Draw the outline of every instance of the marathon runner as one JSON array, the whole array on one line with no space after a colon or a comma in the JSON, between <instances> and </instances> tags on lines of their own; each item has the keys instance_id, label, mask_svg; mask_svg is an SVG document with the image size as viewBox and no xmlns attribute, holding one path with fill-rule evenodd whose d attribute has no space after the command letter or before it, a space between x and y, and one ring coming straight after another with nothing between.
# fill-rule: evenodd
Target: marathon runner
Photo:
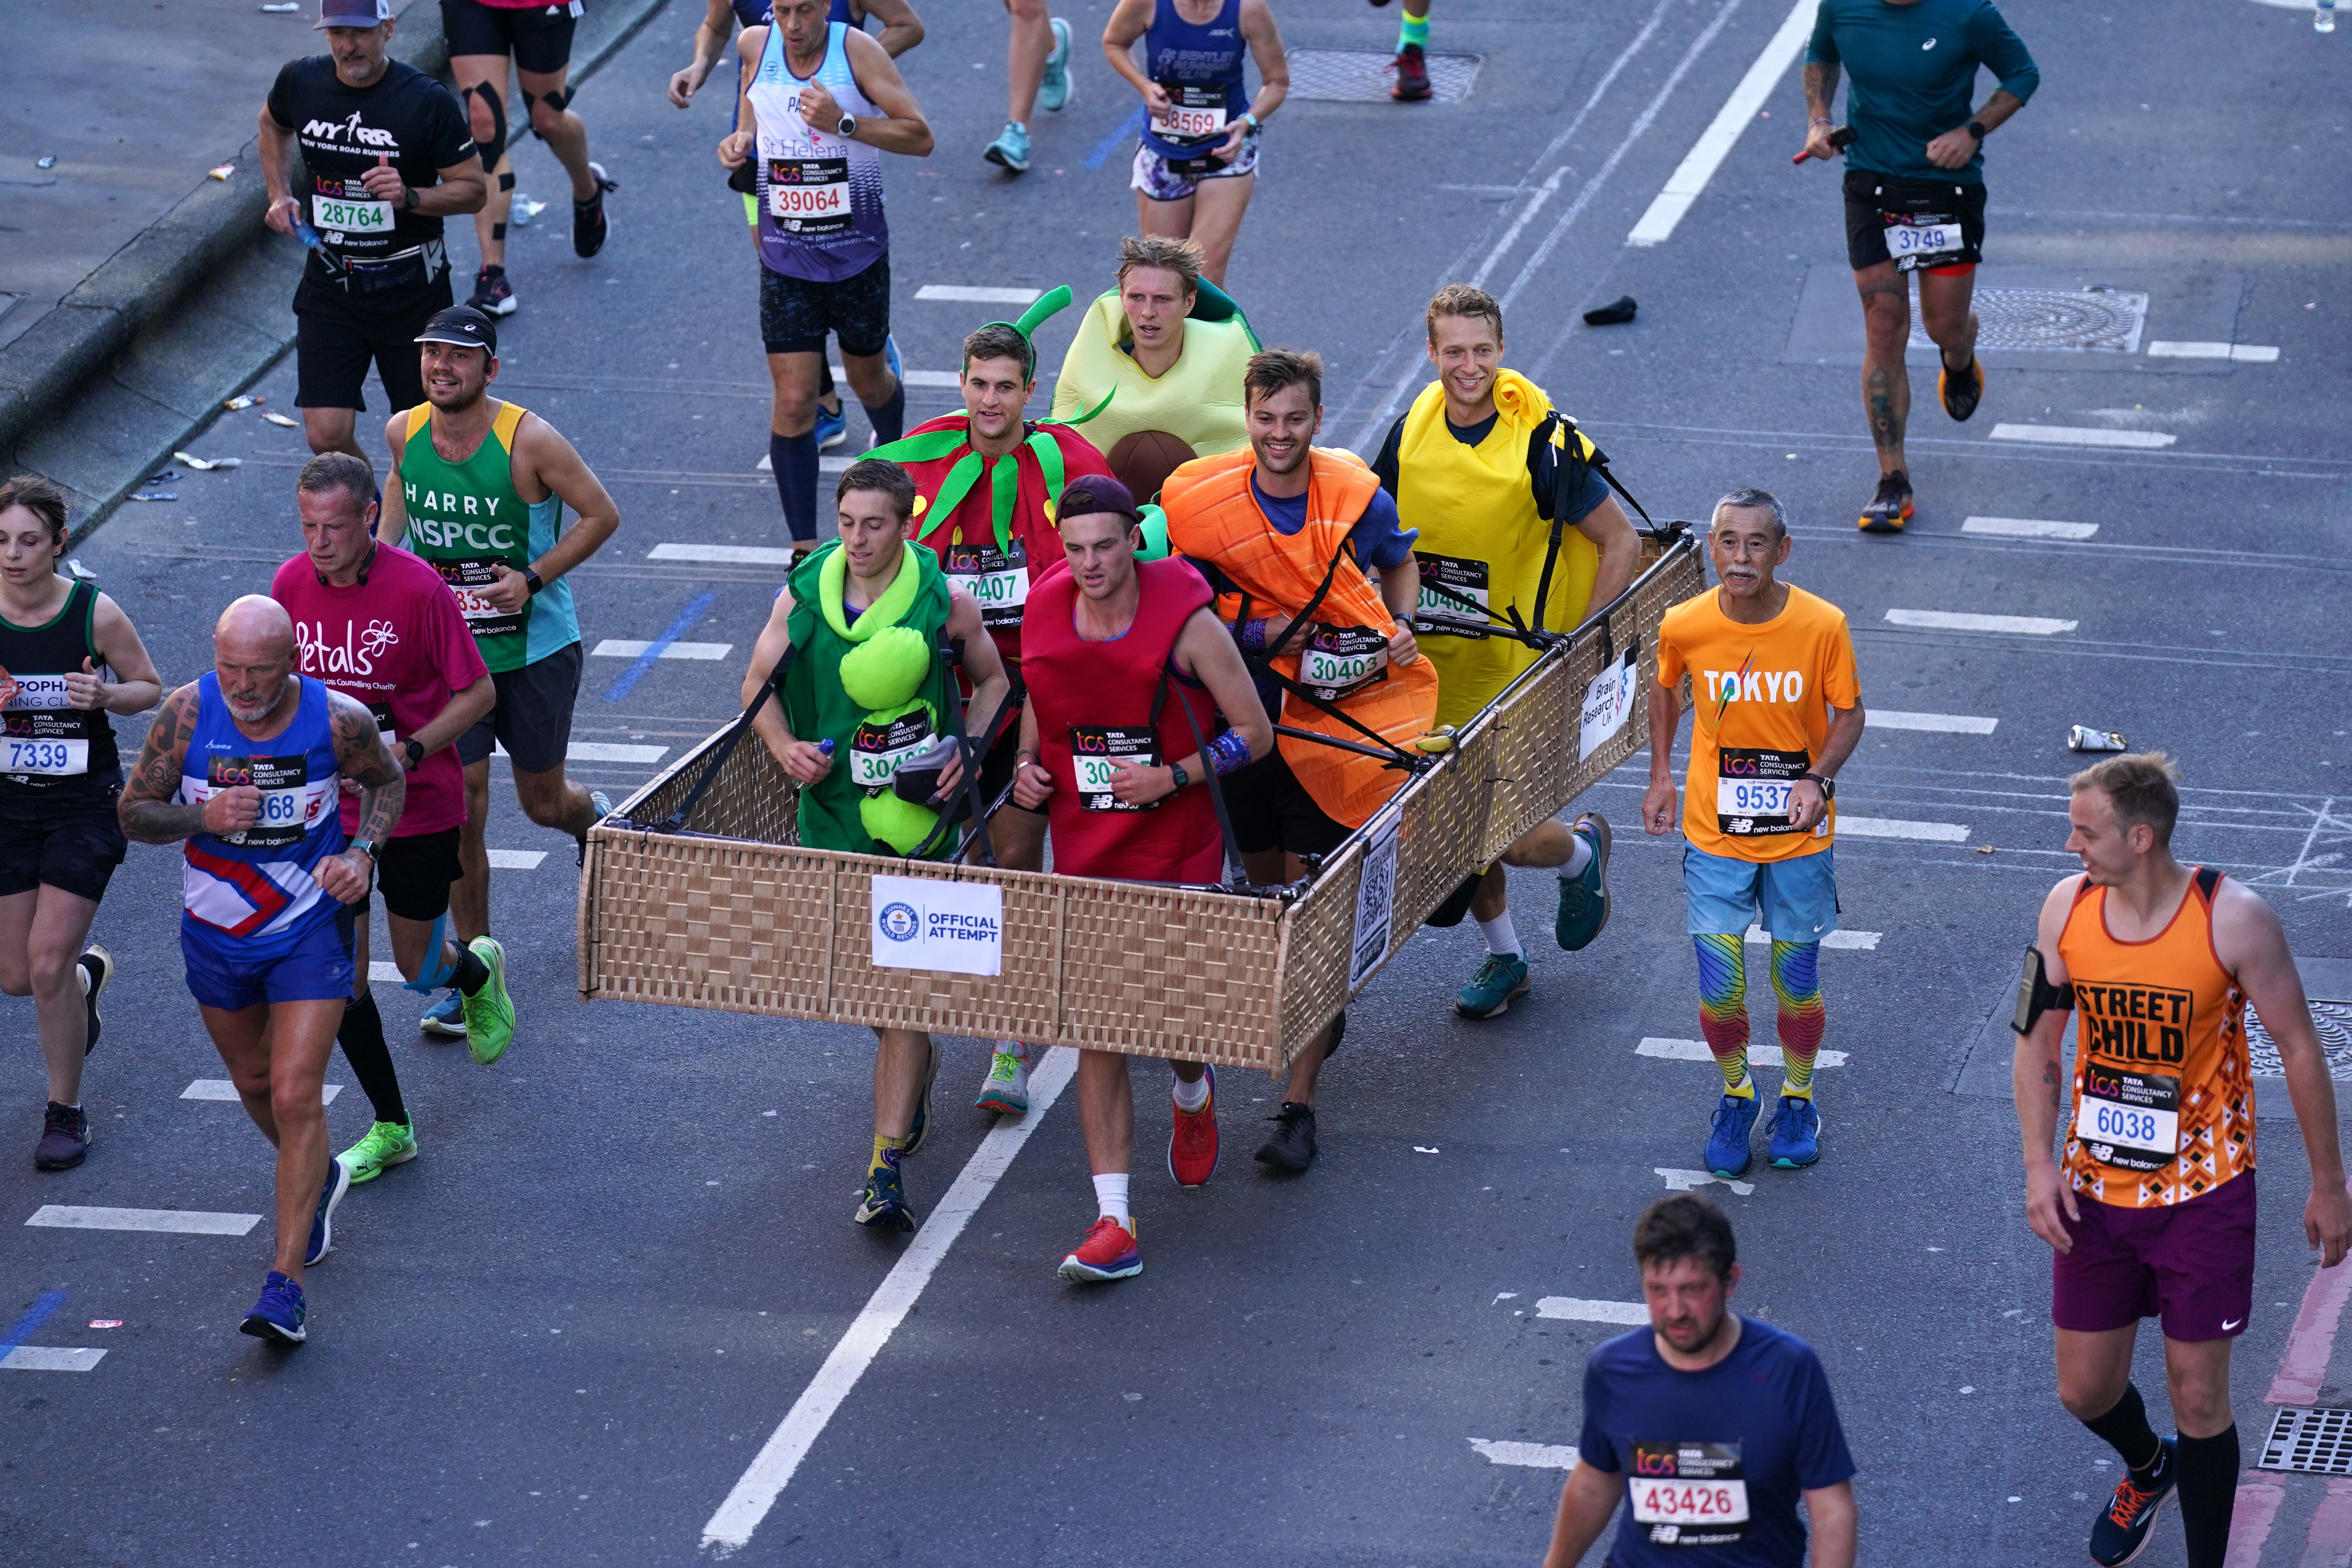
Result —
<instances>
[{"instance_id":1,"label":"marathon runner","mask_svg":"<svg viewBox=\"0 0 2352 1568\"><path fill-rule=\"evenodd\" d=\"M620 525L616 504L572 446L544 418L488 393L499 370L495 322L466 306L436 316L418 337L426 399L391 418L385 432L393 469L375 533L384 543L405 543L446 581L494 682L496 706L458 737L456 749L464 770L465 802L458 852L463 875L449 894L457 938L473 952L489 934L489 865L485 840L491 752L502 746L509 759L518 800L530 822L569 833L584 848L587 830L613 809L605 795L566 779L565 764L583 655L568 573L593 555ZM467 1039L479 1055L496 1038L478 1041L459 1020L467 993L456 988L424 1017L428 1032ZM577 516L569 529L562 524L566 505Z\"/></svg>"},{"instance_id":2,"label":"marathon runner","mask_svg":"<svg viewBox=\"0 0 2352 1568\"><path fill-rule=\"evenodd\" d=\"M1985 236L1984 140L2029 99L2041 80L2037 66L1991 0L1822 0L1802 72L1810 124L1802 156L1827 162L1844 145L1843 194L1849 259L1860 294L1865 327L1862 397L1882 472L1876 491L1858 518L1863 531L1899 532L1915 511L1904 441L1911 402L1906 353L1910 333L1910 276L1917 277L1921 325L1939 351L1938 396L1955 421L1970 418L1985 392L1985 375L1974 354L1979 323L1972 308L1973 282ZM1851 70L1850 133L1839 141L1832 109L1842 66ZM1979 66L1995 73L2000 84L1980 109L1970 110L1971 92Z\"/></svg>"},{"instance_id":3,"label":"marathon runner","mask_svg":"<svg viewBox=\"0 0 2352 1568\"><path fill-rule=\"evenodd\" d=\"M375 476L366 461L336 452L314 457L298 478L297 497L305 550L278 568L270 594L292 617L302 673L365 706L407 778L404 809L394 831L382 841L375 864L397 968L419 991L454 983L461 998L469 1045L478 1062L495 1061L512 1040L514 1017L498 944L485 936L468 946L446 936L450 887L463 875L458 853L466 797L455 741L491 711L496 690L465 621L437 571L407 551L375 540ZM364 894L353 923L353 988L337 1037L373 1110L370 1131L340 1158L354 1183L371 1181L387 1166L415 1158L418 1145L368 977L368 924ZM347 835L358 828L356 794L346 789L340 808Z\"/></svg>"},{"instance_id":4,"label":"marathon runner","mask_svg":"<svg viewBox=\"0 0 2352 1568\"><path fill-rule=\"evenodd\" d=\"M1670 608L1657 633L1656 684L1648 695L1651 779L1643 807L1645 831L1658 837L1673 831L1676 804L1671 758L1685 673L1694 687L1691 758L1682 818L1687 924L1697 955L1701 1027L1724 1080L1705 1155L1706 1169L1727 1179L1742 1175L1752 1162L1750 1137L1760 1103L1748 1066L1745 946L1753 924L1770 936L1770 971L1785 1069L1780 1104L1769 1125L1769 1159L1781 1169L1809 1166L1818 1159L1820 1123L1811 1078L1826 1023L1817 972L1821 941L1839 925L1833 860L1834 779L1862 737L1865 720L1847 621L1833 605L1774 576L1790 551L1784 508L1769 491L1746 486L1724 496L1713 509L1706 544L1721 586Z\"/></svg>"},{"instance_id":5,"label":"marathon runner","mask_svg":"<svg viewBox=\"0 0 2352 1568\"><path fill-rule=\"evenodd\" d=\"M744 80L735 129L719 145L719 161L731 172L752 166L751 189L761 209L755 232L761 264L761 326L774 392L769 459L789 532L801 553L815 549L818 401L828 333L839 338L845 375L866 411L877 444L887 444L904 433L905 391L889 346L890 268L879 153L929 156L933 134L890 57L872 38L829 16L824 0L779 0L771 25L746 27L737 41Z\"/></svg>"},{"instance_id":6,"label":"marathon runner","mask_svg":"<svg viewBox=\"0 0 2352 1568\"><path fill-rule=\"evenodd\" d=\"M1222 287L1235 238L1253 193L1263 123L1287 95L1289 68L1267 0L1118 0L1101 42L1112 68L1141 94L1148 112L1130 174L1141 234L1195 238L1202 250L1201 271L1210 281ZM1244 92L1244 53L1255 60L1261 82L1254 101ZM1139 37L1145 42L1145 67L1136 65L1132 47Z\"/></svg>"},{"instance_id":7,"label":"marathon runner","mask_svg":"<svg viewBox=\"0 0 2352 1568\"><path fill-rule=\"evenodd\" d=\"M811 848L943 858L957 848L933 805L952 800L964 781L961 747L950 750L929 802L907 800L891 788L901 767L954 735L961 699L939 648L943 640L962 642L962 667L973 688L962 734L983 737L1007 694L1009 682L976 602L950 586L935 553L914 545L916 487L898 464L867 457L852 464L836 484L837 538L796 563L753 649L742 692L747 706L760 700L753 725L784 771L798 782L798 842ZM940 1051L928 1032L877 1028L873 1152L855 1222L885 1232L912 1231L919 1220L906 1196L899 1163L926 1139ZM771 685L779 689L779 702L761 700Z\"/></svg>"},{"instance_id":8,"label":"marathon runner","mask_svg":"<svg viewBox=\"0 0 2352 1568\"><path fill-rule=\"evenodd\" d=\"M737 22L746 28L772 22L772 0L709 0L706 16L695 34L693 59L668 80L667 98L676 108L687 110L726 49ZM831 0L828 19L861 31L866 16L877 17L885 24L877 40L894 60L919 44L926 35L921 21L908 0ZM846 441L845 417L828 362L821 364L815 428L819 450L830 451ZM759 204L748 188L740 193L745 215L757 250ZM742 78L750 68L739 59L737 92L730 100L730 113L740 106ZM894 376L898 373L895 345L886 339L886 356ZM746 166L732 177L747 185L753 172Z\"/></svg>"},{"instance_id":9,"label":"marathon runner","mask_svg":"<svg viewBox=\"0 0 2352 1568\"><path fill-rule=\"evenodd\" d=\"M1050 815L1056 873L1120 880L1215 885L1223 880L1224 846L1207 786L1210 774L1234 778L1274 745L1248 670L1213 610L1213 595L1201 574L1181 559L1136 560L1144 543L1140 514L1126 487L1107 475L1076 478L1064 493L1060 540L1067 567L1037 584L1026 641L1029 700L1022 716L1016 800ZM1129 1194L1135 1113L1126 1053L1082 1050L1076 1085L1099 1217L1058 1268L1063 1280L1091 1283L1129 1277L1143 1270ZM1171 1057L1173 1109L1167 1168L1180 1186L1205 1185L1219 1155L1213 1066ZM1221 728L1218 711L1236 716L1234 728Z\"/></svg>"},{"instance_id":10,"label":"marathon runner","mask_svg":"<svg viewBox=\"0 0 2352 1568\"><path fill-rule=\"evenodd\" d=\"M1066 20L1048 16L1048 0L1003 0L1011 23L1007 53L1008 119L1004 131L983 151L984 159L1015 174L1027 171L1030 153L1029 118L1035 106L1059 112L1070 99L1072 86L1069 70L1072 32Z\"/></svg>"},{"instance_id":11,"label":"marathon runner","mask_svg":"<svg viewBox=\"0 0 2352 1568\"><path fill-rule=\"evenodd\" d=\"M1202 277L1203 256L1197 242L1161 235L1122 238L1117 288L1096 298L1080 323L1061 368L1052 405L1053 418L1071 422L1088 415L1089 439L1107 454L1112 470L1139 500L1150 500L1173 468L1187 458L1234 452L1250 440L1240 391L1251 358L1261 346L1239 306Z\"/></svg>"},{"instance_id":12,"label":"marathon runner","mask_svg":"<svg viewBox=\"0 0 2352 1568\"><path fill-rule=\"evenodd\" d=\"M48 1082L43 1132L34 1151L37 1168L61 1171L81 1164L92 1140L79 1090L85 1057L100 1038L100 999L116 967L109 950L88 941L96 911L127 848L116 814L122 776L109 713L141 714L156 705L161 683L136 629L112 598L58 571L68 537L65 492L43 477L27 475L0 482L0 992L32 997Z\"/></svg>"},{"instance_id":13,"label":"marathon runner","mask_svg":"<svg viewBox=\"0 0 2352 1568\"><path fill-rule=\"evenodd\" d=\"M1354 454L1311 445L1322 424L1320 357L1278 348L1251 357L1244 386L1250 444L1245 450L1188 462L1170 476L1164 490L1171 549L1194 560L1219 592L1218 614L1252 665L1265 706L1284 726L1274 751L1234 777L1228 797L1234 831L1250 881L1265 886L1297 881L1370 819L1411 776L1378 756L1319 744L1317 734L1353 745L1410 746L1431 729L1438 694L1438 675L1419 653L1410 622L1421 582L1410 532L1401 530L1394 502ZM1344 1031L1344 1012L1294 1059L1274 1134L1255 1156L1272 1167L1303 1172L1316 1157L1315 1090L1321 1065Z\"/></svg>"},{"instance_id":14,"label":"marathon runner","mask_svg":"<svg viewBox=\"0 0 2352 1568\"><path fill-rule=\"evenodd\" d=\"M474 211L481 264L467 305L492 316L509 315L519 303L505 271L506 234L516 185L509 149L509 66L518 74L529 126L562 164L571 182L573 252L583 259L597 256L610 233L604 198L618 185L589 156L587 128L570 106L577 93L567 82L575 27L584 7L579 0L439 0L450 70L468 115L470 131L491 183L487 203Z\"/></svg>"},{"instance_id":15,"label":"marathon runner","mask_svg":"<svg viewBox=\"0 0 2352 1568\"><path fill-rule=\"evenodd\" d=\"M437 80L387 56L394 28L389 0L321 0L320 28L327 31L330 54L290 60L278 73L259 119L258 149L268 198L267 226L299 239L310 250L292 302L297 319L298 401L310 450L363 454L354 434L366 371L373 361L392 403L404 407L423 398L411 340L427 319L453 302L442 226L444 215L480 211L488 190L462 107Z\"/></svg>"},{"instance_id":16,"label":"marathon runner","mask_svg":"<svg viewBox=\"0 0 2352 1568\"><path fill-rule=\"evenodd\" d=\"M322 1091L324 1069L353 986L353 927L373 873L375 852L401 816L406 781L365 706L297 672L299 652L291 619L274 600L246 595L225 610L214 632L215 670L166 697L121 797L120 821L129 838L157 845L186 841L181 940L190 991L249 1116L278 1149L276 1260L242 1332L288 1343L307 1338L303 1270L331 1250L332 1215L350 1182L349 1171L330 1157ZM343 779L361 787L357 830L348 841L335 804Z\"/></svg>"},{"instance_id":17,"label":"marathon runner","mask_svg":"<svg viewBox=\"0 0 2352 1568\"><path fill-rule=\"evenodd\" d=\"M1065 287L1036 301L1017 323L992 322L965 338L959 382L967 412L926 421L899 442L868 455L902 463L918 487L918 541L937 553L951 586L974 601L1008 670L1021 668L1021 632L1029 590L1041 574L1058 569L1063 552L1055 520L1068 485L1083 476L1108 474L1103 456L1069 424L1024 419L1034 389L1034 327L1069 303ZM999 867L1042 871L1046 818L1013 800L991 818L992 842ZM974 1104L982 1110L1021 1115L1027 1110L1027 1051L1019 1041L999 1040ZM1010 725L982 761L980 797L993 804L1013 782L1020 734ZM1009 484L999 479L1005 463L1013 469Z\"/></svg>"},{"instance_id":18,"label":"marathon runner","mask_svg":"<svg viewBox=\"0 0 2352 1568\"><path fill-rule=\"evenodd\" d=\"M1425 51L1428 37L1428 16L1431 0L1404 0L1396 54L1391 68L1395 78L1391 85L1391 99L1400 101L1423 101L1433 95L1426 67ZM1384 6L1388 0L1370 0L1374 6ZM1417 13L1413 7L1417 3L1421 8Z\"/></svg>"},{"instance_id":19,"label":"marathon runner","mask_svg":"<svg viewBox=\"0 0 2352 1568\"><path fill-rule=\"evenodd\" d=\"M2168 846L2179 808L2176 768L2161 753L2110 757L2072 778L2068 844L2084 869L2058 882L2045 900L2019 992L2013 1089L2023 1138L2028 1224L2053 1249L2053 1312L2060 1401L2119 1455L2127 1471L2092 1526L2089 1552L2099 1564L2121 1564L2139 1555L2164 1502L2178 1491L2189 1568L2221 1568L2228 1549L2241 1455L2230 1390L2231 1345L2250 1322L2256 1246L2255 1114L2245 1011L2250 1004L2277 1047L2312 1176L2302 1226L2324 1269L2337 1268L2352 1245L2352 1223L2329 1069L2278 916L2260 895L2212 868L2182 866ZM2174 1437L2158 1439L2130 1376L2139 1321L2160 1316ZM2076 1017L2076 1050L2062 1162L2052 1155L2062 1101L2061 1046L2069 1012Z\"/></svg>"},{"instance_id":20,"label":"marathon runner","mask_svg":"<svg viewBox=\"0 0 2352 1568\"><path fill-rule=\"evenodd\" d=\"M1732 1228L1718 1207L1686 1192L1656 1199L1637 1220L1633 1243L1651 1323L1605 1342L1588 1359L1583 1384L1583 1427L1562 1492L1545 1568L1573 1568L1605 1530L1622 1498L1628 1504L1605 1559L1617 1568L1853 1568L1859 1518L1851 1478L1856 1473L1823 1367L1810 1344L1768 1322L1730 1312L1728 1302L1741 1278Z\"/></svg>"},{"instance_id":21,"label":"marathon runner","mask_svg":"<svg viewBox=\"0 0 2352 1568\"><path fill-rule=\"evenodd\" d=\"M1371 468L1397 504L1401 523L1415 531L1422 591L1415 635L1440 678L1436 723L1459 727L1481 711L1538 657L1535 647L1488 629L1513 622L1538 630L1571 631L1629 588L1639 568L1635 532L1593 465L1599 454L1533 382L1505 367L1501 305L1482 288L1458 284L1441 287L1426 310L1429 356L1439 374L1391 428ZM1604 816L1587 811L1571 827L1548 820L1514 842L1479 879L1466 906L1486 938L1489 956L1454 1000L1455 1012L1473 1020L1496 1016L1530 988L1528 967L1507 907L1505 865L1559 868L1556 940L1564 950L1578 951L1591 943L1608 919L1606 875L1612 836Z\"/></svg>"}]
</instances>

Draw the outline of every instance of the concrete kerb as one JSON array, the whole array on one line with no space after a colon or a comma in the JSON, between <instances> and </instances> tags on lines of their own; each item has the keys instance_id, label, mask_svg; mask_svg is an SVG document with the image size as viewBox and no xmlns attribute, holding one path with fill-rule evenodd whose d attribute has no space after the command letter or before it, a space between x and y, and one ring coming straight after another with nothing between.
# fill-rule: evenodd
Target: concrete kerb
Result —
<instances>
[{"instance_id":1,"label":"concrete kerb","mask_svg":"<svg viewBox=\"0 0 2352 1568\"><path fill-rule=\"evenodd\" d=\"M139 483L218 412L219 404L256 381L293 344L293 320L287 303L304 255L298 242L263 227L266 195L257 136L236 152L230 179L205 179L0 352L0 472L42 471L74 493L79 516L70 537L77 544L102 523ZM394 37L394 57L446 80L448 55L437 5L410 5ZM589 16L614 18L576 59L573 81L584 81L667 4L667 0L631 0ZM278 295L274 323L254 321L250 297L257 285ZM165 368L159 373L139 374L134 360Z\"/></svg>"}]
</instances>

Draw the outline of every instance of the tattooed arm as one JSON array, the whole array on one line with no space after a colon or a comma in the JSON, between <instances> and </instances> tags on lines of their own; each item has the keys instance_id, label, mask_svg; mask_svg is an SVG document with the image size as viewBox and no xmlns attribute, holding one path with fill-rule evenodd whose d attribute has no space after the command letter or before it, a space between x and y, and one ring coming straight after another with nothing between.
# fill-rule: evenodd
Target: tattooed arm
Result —
<instances>
[{"instance_id":1,"label":"tattooed arm","mask_svg":"<svg viewBox=\"0 0 2352 1568\"><path fill-rule=\"evenodd\" d=\"M366 897L372 883L374 860L356 843L382 844L398 820L404 805L405 772L387 748L374 718L365 706L340 692L330 692L330 713L337 766L341 777L361 786L359 821L352 835L355 846L320 862L311 873L321 888L342 903L354 904Z\"/></svg>"},{"instance_id":2,"label":"tattooed arm","mask_svg":"<svg viewBox=\"0 0 2352 1568\"><path fill-rule=\"evenodd\" d=\"M119 817L125 836L139 841L164 845L203 831L226 832L250 826L258 817L258 791L248 785L216 792L202 806L173 803L180 786L185 750L196 720L198 695L194 684L179 688L165 699L142 744L141 753L120 796Z\"/></svg>"}]
</instances>

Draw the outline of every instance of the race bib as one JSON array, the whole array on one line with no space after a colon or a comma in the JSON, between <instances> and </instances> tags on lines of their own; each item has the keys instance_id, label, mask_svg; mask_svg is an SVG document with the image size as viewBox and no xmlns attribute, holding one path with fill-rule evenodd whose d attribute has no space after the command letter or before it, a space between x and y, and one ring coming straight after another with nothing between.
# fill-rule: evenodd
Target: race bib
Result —
<instances>
[{"instance_id":1,"label":"race bib","mask_svg":"<svg viewBox=\"0 0 2352 1568\"><path fill-rule=\"evenodd\" d=\"M1195 141L1221 136L1229 123L1226 115L1227 89L1221 84L1198 85L1160 83L1171 102L1166 114L1153 114L1150 124L1154 134L1165 140Z\"/></svg>"},{"instance_id":2,"label":"race bib","mask_svg":"<svg viewBox=\"0 0 2352 1568\"><path fill-rule=\"evenodd\" d=\"M324 234L334 235L379 235L391 234L395 221L393 203L371 197L358 181L340 182L352 194L331 194L322 190L312 194L312 224Z\"/></svg>"},{"instance_id":3,"label":"race bib","mask_svg":"<svg viewBox=\"0 0 2352 1568\"><path fill-rule=\"evenodd\" d=\"M1159 809L1160 800L1136 806L1119 801L1112 791L1115 764L1121 761L1146 767L1160 766L1155 732L1150 727L1113 727L1071 726L1069 735L1076 788L1082 810L1091 811L1140 811Z\"/></svg>"},{"instance_id":4,"label":"race bib","mask_svg":"<svg viewBox=\"0 0 2352 1568\"><path fill-rule=\"evenodd\" d=\"M1416 551L1421 584L1416 608L1415 632L1484 641L1488 634L1468 623L1484 622L1489 603L1489 562Z\"/></svg>"},{"instance_id":5,"label":"race bib","mask_svg":"<svg viewBox=\"0 0 2352 1568\"><path fill-rule=\"evenodd\" d=\"M530 612L529 600L516 611L503 611L483 596L481 591L496 584L495 567L508 564L501 557L458 559L437 559L433 562L451 590L467 626L478 640L521 632Z\"/></svg>"},{"instance_id":6,"label":"race bib","mask_svg":"<svg viewBox=\"0 0 2352 1568\"><path fill-rule=\"evenodd\" d=\"M254 849L289 848L301 843L319 808L309 787L307 757L299 754L289 757L211 758L207 781L212 793L248 784L260 791L259 813L253 826L242 831L218 835L226 842Z\"/></svg>"},{"instance_id":7,"label":"race bib","mask_svg":"<svg viewBox=\"0 0 2352 1568\"><path fill-rule=\"evenodd\" d=\"M45 739L22 737L12 730L0 744L0 774L58 777L80 775L88 773L89 741L85 739Z\"/></svg>"},{"instance_id":8,"label":"race bib","mask_svg":"<svg viewBox=\"0 0 2352 1568\"><path fill-rule=\"evenodd\" d=\"M2095 1162L2118 1170L2144 1174L2160 1170L2174 1161L2179 1150L2179 1077L2125 1071L2093 1059L2083 1069L2074 1128L2075 1136Z\"/></svg>"},{"instance_id":9,"label":"race bib","mask_svg":"<svg viewBox=\"0 0 2352 1568\"><path fill-rule=\"evenodd\" d=\"M87 774L89 737L96 714L71 708L64 674L32 674L9 676L0 673L0 775L62 777Z\"/></svg>"},{"instance_id":10,"label":"race bib","mask_svg":"<svg viewBox=\"0 0 2352 1568\"><path fill-rule=\"evenodd\" d=\"M1907 272L1947 264L1958 258L1964 247L1961 225L1956 215L1881 213L1885 245L1899 271Z\"/></svg>"},{"instance_id":11,"label":"race bib","mask_svg":"<svg viewBox=\"0 0 2352 1568\"><path fill-rule=\"evenodd\" d=\"M767 202L769 214L783 228L799 235L845 232L853 221L846 158L771 158L768 162L769 178Z\"/></svg>"},{"instance_id":12,"label":"race bib","mask_svg":"<svg viewBox=\"0 0 2352 1568\"><path fill-rule=\"evenodd\" d=\"M1742 1468L1741 1447L1738 1443L1634 1443L1628 1479L1629 1504L1634 1521L1643 1527L1652 1544L1673 1547L1719 1547L1739 1543L1748 1538L1750 1517Z\"/></svg>"},{"instance_id":13,"label":"race bib","mask_svg":"<svg viewBox=\"0 0 2352 1568\"><path fill-rule=\"evenodd\" d=\"M944 557L945 573L952 589L963 592L980 606L983 626L992 630L1015 630L1021 625L1030 586L1024 541L1015 540L1009 553L990 546L950 545Z\"/></svg>"},{"instance_id":14,"label":"race bib","mask_svg":"<svg viewBox=\"0 0 2352 1568\"><path fill-rule=\"evenodd\" d=\"M1325 702L1336 702L1388 678L1388 636L1368 628L1312 623L1300 657L1299 683Z\"/></svg>"},{"instance_id":15,"label":"race bib","mask_svg":"<svg viewBox=\"0 0 2352 1568\"><path fill-rule=\"evenodd\" d=\"M902 763L928 748L936 739L928 710L919 708L882 725L861 723L852 736L849 755L849 774L853 784L873 791L889 787Z\"/></svg>"},{"instance_id":16,"label":"race bib","mask_svg":"<svg viewBox=\"0 0 2352 1568\"><path fill-rule=\"evenodd\" d=\"M1810 756L1806 751L1780 751L1759 748L1723 747L1719 750L1716 803L1719 831L1732 837L1759 836L1793 831L1790 799L1794 785L1810 768Z\"/></svg>"}]
</instances>

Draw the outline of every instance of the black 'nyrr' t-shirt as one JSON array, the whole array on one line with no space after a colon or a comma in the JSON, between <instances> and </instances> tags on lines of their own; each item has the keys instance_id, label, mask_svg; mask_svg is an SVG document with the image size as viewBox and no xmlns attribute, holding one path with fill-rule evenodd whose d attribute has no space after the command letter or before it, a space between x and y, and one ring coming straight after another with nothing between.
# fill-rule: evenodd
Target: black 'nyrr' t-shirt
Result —
<instances>
[{"instance_id":1,"label":"black 'nyrr' t-shirt","mask_svg":"<svg viewBox=\"0 0 2352 1568\"><path fill-rule=\"evenodd\" d=\"M329 248L341 256L367 259L391 256L443 235L443 219L398 210L397 202L378 200L367 192L360 177L384 158L408 185L422 188L438 184L438 172L477 154L465 111L446 87L408 65L391 60L374 84L355 89L337 77L331 56L294 59L282 68L267 99L268 112L279 127L297 135L303 172L292 193L302 203L302 217L319 231Z\"/></svg>"}]
</instances>

